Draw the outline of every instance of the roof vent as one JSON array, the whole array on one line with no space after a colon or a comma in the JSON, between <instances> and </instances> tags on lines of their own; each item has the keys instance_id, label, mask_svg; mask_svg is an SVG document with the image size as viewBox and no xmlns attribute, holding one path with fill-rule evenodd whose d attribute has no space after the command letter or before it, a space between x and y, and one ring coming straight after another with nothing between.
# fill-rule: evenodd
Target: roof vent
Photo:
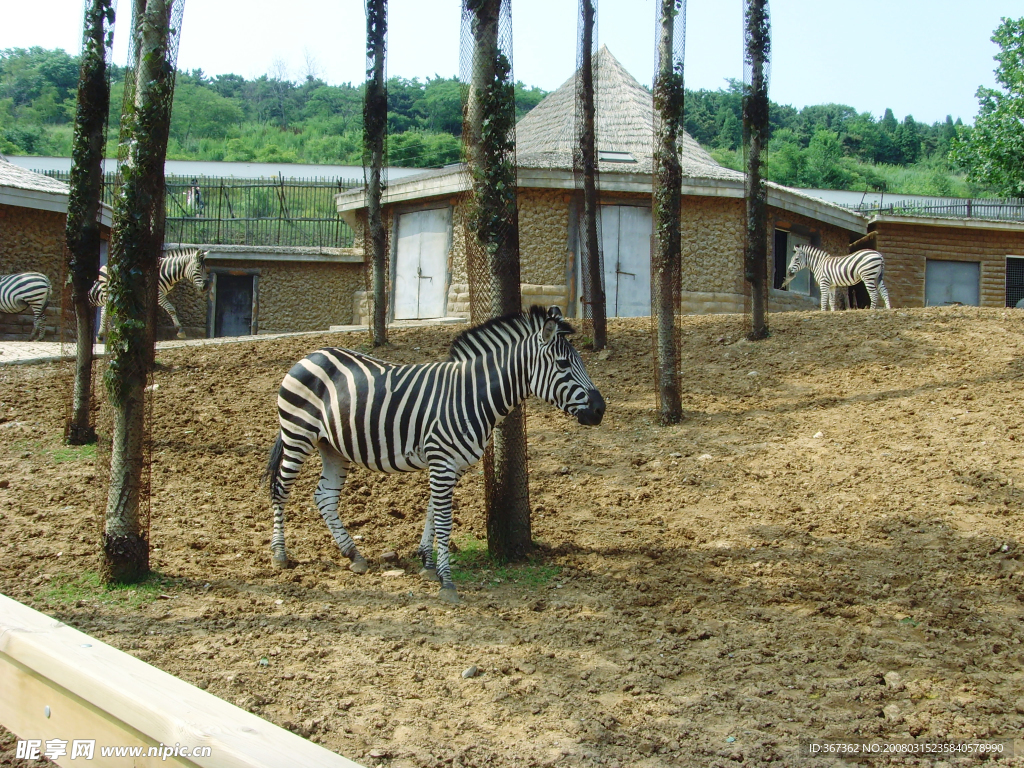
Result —
<instances>
[{"instance_id":1,"label":"roof vent","mask_svg":"<svg viewBox=\"0 0 1024 768\"><path fill-rule=\"evenodd\" d=\"M598 150L598 161L618 163L636 163L637 161L631 153L627 152L607 150Z\"/></svg>"}]
</instances>

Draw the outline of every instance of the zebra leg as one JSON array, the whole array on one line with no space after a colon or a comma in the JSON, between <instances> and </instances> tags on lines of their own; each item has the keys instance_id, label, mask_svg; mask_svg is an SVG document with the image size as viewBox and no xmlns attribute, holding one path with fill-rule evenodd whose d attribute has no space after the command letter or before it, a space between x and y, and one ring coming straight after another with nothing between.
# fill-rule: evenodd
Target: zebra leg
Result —
<instances>
[{"instance_id":1,"label":"zebra leg","mask_svg":"<svg viewBox=\"0 0 1024 768\"><path fill-rule=\"evenodd\" d=\"M831 286L823 282L819 282L820 302L820 310L825 311L828 309L831 302Z\"/></svg>"},{"instance_id":2,"label":"zebra leg","mask_svg":"<svg viewBox=\"0 0 1024 768\"><path fill-rule=\"evenodd\" d=\"M99 326L97 332L97 340L100 342L105 342L106 335L107 309L106 304L101 304Z\"/></svg>"},{"instance_id":3,"label":"zebra leg","mask_svg":"<svg viewBox=\"0 0 1024 768\"><path fill-rule=\"evenodd\" d=\"M279 434L278 441L272 450L270 464L268 471L274 520L271 542L272 562L275 568L287 568L289 563L285 547L284 528L284 507L287 501L292 487L304 462L312 451L312 445L304 441L294 446L283 443Z\"/></svg>"},{"instance_id":4,"label":"zebra leg","mask_svg":"<svg viewBox=\"0 0 1024 768\"><path fill-rule=\"evenodd\" d=\"M451 574L449 544L452 527L452 496L454 487L464 471L444 465L431 466L430 473L431 499L430 504L433 511L437 549L437 574L441 583L439 595L445 601L457 604L459 600Z\"/></svg>"},{"instance_id":5,"label":"zebra leg","mask_svg":"<svg viewBox=\"0 0 1024 768\"><path fill-rule=\"evenodd\" d=\"M174 325L177 338L182 339L186 338L173 305L168 301L166 294L160 293L158 296L158 303L170 316Z\"/></svg>"},{"instance_id":6,"label":"zebra leg","mask_svg":"<svg viewBox=\"0 0 1024 768\"><path fill-rule=\"evenodd\" d=\"M318 446L322 461L322 475L313 496L321 515L343 555L350 559L350 570L356 573L365 573L368 569L368 563L358 551L354 541L343 525L337 512L341 490L344 484L348 469L348 463L338 452L321 442Z\"/></svg>"},{"instance_id":7,"label":"zebra leg","mask_svg":"<svg viewBox=\"0 0 1024 768\"><path fill-rule=\"evenodd\" d=\"M889 297L888 292L883 279L879 277L878 285L878 289L881 294L885 307L887 310L891 309L890 301Z\"/></svg>"},{"instance_id":8,"label":"zebra leg","mask_svg":"<svg viewBox=\"0 0 1024 768\"><path fill-rule=\"evenodd\" d=\"M424 530L418 551L418 555L421 559L423 566L419 573L420 576L429 581L439 581L433 548L434 540L434 521L433 500L431 496L428 506Z\"/></svg>"},{"instance_id":9,"label":"zebra leg","mask_svg":"<svg viewBox=\"0 0 1024 768\"><path fill-rule=\"evenodd\" d=\"M33 341L37 340L42 341L45 335L45 326L44 309L37 306L34 310L34 324L32 333L29 338L29 341Z\"/></svg>"}]
</instances>

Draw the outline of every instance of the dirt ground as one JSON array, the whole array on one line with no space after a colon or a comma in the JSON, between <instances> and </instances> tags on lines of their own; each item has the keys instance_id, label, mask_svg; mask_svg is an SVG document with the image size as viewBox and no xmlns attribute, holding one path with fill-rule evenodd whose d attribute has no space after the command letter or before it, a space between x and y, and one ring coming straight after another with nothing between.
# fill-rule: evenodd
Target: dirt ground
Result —
<instances>
[{"instance_id":1,"label":"dirt ground","mask_svg":"<svg viewBox=\"0 0 1024 768\"><path fill-rule=\"evenodd\" d=\"M153 424L151 546L158 579L134 590L107 593L96 586L98 515L105 503L104 471L89 452L60 446L69 365L8 366L0 375L0 591L362 764L410 767L840 765L830 758L800 758L802 742L843 739L936 741L1020 737L1024 720L1024 565L1022 561L1024 312L955 307L878 312L773 314L769 340L747 343L740 315L683 319L683 424L662 428L655 421L648 320L612 322L609 355L582 354L609 407L602 426L588 429L535 399L527 404L535 561L501 569L480 556L485 534L482 475L474 468L457 489L455 541L460 549L462 606L443 604L413 563L426 503L426 476L353 472L344 493L343 517L369 560L394 549L400 558L360 577L347 570L311 500L320 462L308 462L292 499L286 539L297 567L280 573L270 566L268 493L257 482L277 429L274 397L290 364L318 346L364 344L365 338L333 334L159 352ZM384 357L401 362L441 360L458 326L397 331ZM873 758L869 764L966 765L972 757ZM0 764L16 765L8 733Z\"/></svg>"}]
</instances>

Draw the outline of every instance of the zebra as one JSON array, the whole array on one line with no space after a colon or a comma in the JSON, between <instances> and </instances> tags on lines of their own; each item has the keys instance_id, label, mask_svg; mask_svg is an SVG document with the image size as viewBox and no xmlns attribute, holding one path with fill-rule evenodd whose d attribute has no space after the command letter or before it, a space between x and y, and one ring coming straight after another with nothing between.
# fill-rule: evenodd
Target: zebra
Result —
<instances>
[{"instance_id":1,"label":"zebra","mask_svg":"<svg viewBox=\"0 0 1024 768\"><path fill-rule=\"evenodd\" d=\"M448 602L459 603L451 575L449 555L453 488L468 468L482 457L495 426L531 393L575 417L581 425L599 425L606 405L587 373L579 355L566 336L574 331L556 307L532 306L528 312L493 319L463 332L453 340L448 361L423 364L396 365L348 349L328 348L317 350L295 364L284 378L278 396L279 433L270 453L263 481L268 481L273 511L272 558L275 567L288 567L284 535L284 506L302 465L316 447L322 459L322 474L313 496L321 515L353 572L364 573L369 567L338 516L339 494L352 464L388 473L429 469L430 495L423 534L418 549L423 578L440 582L440 596Z\"/></svg>"},{"instance_id":2,"label":"zebra","mask_svg":"<svg viewBox=\"0 0 1024 768\"><path fill-rule=\"evenodd\" d=\"M37 271L0 276L0 312L14 314L30 308L34 316L33 330L29 337L29 341L41 340L45 337L44 314L49 302L51 285L47 276Z\"/></svg>"},{"instance_id":3,"label":"zebra","mask_svg":"<svg viewBox=\"0 0 1024 768\"><path fill-rule=\"evenodd\" d=\"M839 287L853 286L862 281L869 292L872 310L878 308L880 293L886 309L891 309L888 293L883 280L884 268L884 258L878 251L865 249L843 257L834 257L823 250L809 245L796 246L787 271L787 276L781 287L786 287L802 268L809 268L819 286L821 296L820 303L821 310L836 310L834 290Z\"/></svg>"},{"instance_id":4,"label":"zebra","mask_svg":"<svg viewBox=\"0 0 1024 768\"><path fill-rule=\"evenodd\" d=\"M179 249L166 253L160 260L158 283L158 303L171 317L178 338L185 338L174 307L167 297L172 288L183 279L189 279L200 293L205 294L208 287L209 277L205 261L208 252L197 249ZM108 277L106 265L100 267L99 275L89 292L89 301L92 306L101 308L98 336L101 340L105 337L107 285Z\"/></svg>"}]
</instances>

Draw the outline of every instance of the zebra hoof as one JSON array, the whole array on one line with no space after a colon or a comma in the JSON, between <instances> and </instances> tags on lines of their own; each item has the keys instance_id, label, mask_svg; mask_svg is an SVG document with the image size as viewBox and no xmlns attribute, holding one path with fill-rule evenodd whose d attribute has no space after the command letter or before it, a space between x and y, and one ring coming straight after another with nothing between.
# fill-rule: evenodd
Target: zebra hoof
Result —
<instances>
[{"instance_id":1,"label":"zebra hoof","mask_svg":"<svg viewBox=\"0 0 1024 768\"><path fill-rule=\"evenodd\" d=\"M368 562L360 555L356 555L352 560L348 568L353 572L358 574L362 574L367 572L369 568Z\"/></svg>"},{"instance_id":2,"label":"zebra hoof","mask_svg":"<svg viewBox=\"0 0 1024 768\"><path fill-rule=\"evenodd\" d=\"M438 592L440 599L450 604L457 605L461 602L457 592L454 586L449 587L442 587Z\"/></svg>"},{"instance_id":3,"label":"zebra hoof","mask_svg":"<svg viewBox=\"0 0 1024 768\"><path fill-rule=\"evenodd\" d=\"M185 333L183 332L178 332L175 336L179 339L185 339L187 338Z\"/></svg>"},{"instance_id":4,"label":"zebra hoof","mask_svg":"<svg viewBox=\"0 0 1024 768\"><path fill-rule=\"evenodd\" d=\"M435 582L440 582L441 580L437 574L436 569L432 568L428 568L424 567L419 571L419 575L425 580Z\"/></svg>"},{"instance_id":5,"label":"zebra hoof","mask_svg":"<svg viewBox=\"0 0 1024 768\"><path fill-rule=\"evenodd\" d=\"M272 564L274 568L279 569L287 569L290 565L289 560L286 555L281 557L273 556L272 560Z\"/></svg>"}]
</instances>

